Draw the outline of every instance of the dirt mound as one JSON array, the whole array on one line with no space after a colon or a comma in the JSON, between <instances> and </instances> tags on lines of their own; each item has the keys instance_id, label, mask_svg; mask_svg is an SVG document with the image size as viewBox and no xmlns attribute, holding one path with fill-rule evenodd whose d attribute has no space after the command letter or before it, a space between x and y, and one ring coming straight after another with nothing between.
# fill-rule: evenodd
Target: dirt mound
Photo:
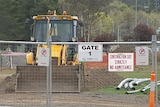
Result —
<instances>
[{"instance_id":1,"label":"dirt mound","mask_svg":"<svg viewBox=\"0 0 160 107\"><path fill-rule=\"evenodd\" d=\"M116 86L120 83L119 82L123 80L125 78L123 78L116 73L112 72L109 72L105 70L95 69L88 69L86 72L85 77L85 81L84 85L85 83L84 87L85 85L85 90L92 90L100 88L103 88L109 86Z\"/></svg>"},{"instance_id":2,"label":"dirt mound","mask_svg":"<svg viewBox=\"0 0 160 107\"><path fill-rule=\"evenodd\" d=\"M0 93L8 93L15 92L16 76L16 74L12 74L14 75L8 76L0 83Z\"/></svg>"}]
</instances>

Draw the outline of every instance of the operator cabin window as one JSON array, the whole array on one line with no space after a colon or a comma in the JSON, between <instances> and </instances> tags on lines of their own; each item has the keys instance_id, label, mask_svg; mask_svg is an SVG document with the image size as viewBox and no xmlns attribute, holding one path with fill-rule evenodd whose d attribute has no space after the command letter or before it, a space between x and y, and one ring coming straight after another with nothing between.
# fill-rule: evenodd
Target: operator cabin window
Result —
<instances>
[{"instance_id":1,"label":"operator cabin window","mask_svg":"<svg viewBox=\"0 0 160 107\"><path fill-rule=\"evenodd\" d=\"M35 33L35 38L37 42L46 42L47 36L47 21L36 21L35 30L34 35Z\"/></svg>"},{"instance_id":2,"label":"operator cabin window","mask_svg":"<svg viewBox=\"0 0 160 107\"><path fill-rule=\"evenodd\" d=\"M72 31L73 33L72 28L72 23L69 21L53 21L55 22L51 21L51 29L50 33L52 37L52 41L58 42L62 42L71 41L72 35Z\"/></svg>"},{"instance_id":3,"label":"operator cabin window","mask_svg":"<svg viewBox=\"0 0 160 107\"><path fill-rule=\"evenodd\" d=\"M51 24L51 28L50 33L51 36L58 36L57 28L57 24Z\"/></svg>"}]
</instances>

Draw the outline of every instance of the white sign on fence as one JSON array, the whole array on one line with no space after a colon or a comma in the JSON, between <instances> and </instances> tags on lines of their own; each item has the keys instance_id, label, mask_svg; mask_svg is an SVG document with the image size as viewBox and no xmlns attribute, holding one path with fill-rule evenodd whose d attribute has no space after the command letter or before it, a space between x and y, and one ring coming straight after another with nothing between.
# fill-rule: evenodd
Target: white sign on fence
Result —
<instances>
[{"instance_id":1,"label":"white sign on fence","mask_svg":"<svg viewBox=\"0 0 160 107\"><path fill-rule=\"evenodd\" d=\"M39 57L38 62L38 66L49 66L49 48L40 48L39 51Z\"/></svg>"},{"instance_id":2,"label":"white sign on fence","mask_svg":"<svg viewBox=\"0 0 160 107\"><path fill-rule=\"evenodd\" d=\"M90 44L92 43L86 43L78 45L78 49L79 61L82 62L99 62L103 60L103 50L102 45L94 43Z\"/></svg>"},{"instance_id":3,"label":"white sign on fence","mask_svg":"<svg viewBox=\"0 0 160 107\"><path fill-rule=\"evenodd\" d=\"M148 65L149 63L149 52L148 47L144 46L139 46L141 47L136 47L136 65Z\"/></svg>"},{"instance_id":4,"label":"white sign on fence","mask_svg":"<svg viewBox=\"0 0 160 107\"><path fill-rule=\"evenodd\" d=\"M109 53L108 56L108 71L133 71L134 69L134 54L132 53Z\"/></svg>"}]
</instances>

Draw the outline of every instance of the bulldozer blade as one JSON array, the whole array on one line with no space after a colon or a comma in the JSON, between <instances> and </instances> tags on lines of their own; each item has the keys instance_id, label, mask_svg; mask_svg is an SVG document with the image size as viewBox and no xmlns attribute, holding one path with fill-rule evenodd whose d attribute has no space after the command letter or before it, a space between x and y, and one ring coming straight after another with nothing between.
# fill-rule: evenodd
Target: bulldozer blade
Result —
<instances>
[{"instance_id":1,"label":"bulldozer blade","mask_svg":"<svg viewBox=\"0 0 160 107\"><path fill-rule=\"evenodd\" d=\"M39 66L34 65L36 66L30 65L32 66L17 66L17 70L18 76L17 74L15 90L17 92L46 92L47 88L47 80L47 67ZM70 65L66 66L61 66L53 65L52 68L52 92L80 92L79 83L80 76L79 75L79 65L74 66Z\"/></svg>"}]
</instances>

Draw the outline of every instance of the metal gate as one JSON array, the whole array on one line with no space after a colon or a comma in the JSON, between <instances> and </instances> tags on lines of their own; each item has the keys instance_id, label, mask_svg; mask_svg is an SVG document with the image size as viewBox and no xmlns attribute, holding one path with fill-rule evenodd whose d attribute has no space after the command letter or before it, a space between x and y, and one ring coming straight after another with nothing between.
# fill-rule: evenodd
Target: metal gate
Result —
<instances>
[{"instance_id":1,"label":"metal gate","mask_svg":"<svg viewBox=\"0 0 160 107\"><path fill-rule=\"evenodd\" d=\"M52 68L34 66L30 65L22 65L20 66L15 64L17 68L16 75L14 75L10 76L4 79L10 82L4 83L5 87L0 85L0 106L23 107L38 107L36 106L42 107L46 106L47 107L51 107L52 105L56 107L62 106L63 107L84 107L84 106L88 107L92 106L99 107L109 107L113 105L116 107L121 106L121 107L132 106L145 106L149 104L149 100L145 100L148 102L139 102L138 104L136 99L136 103L133 104L132 99L134 98L127 95L121 96L122 95L113 96L109 96L109 94L100 94L99 89L103 85L110 84L113 78L115 82L120 80L116 73L106 71L107 67L100 70L95 67L99 67L100 63L94 63L90 69L86 69L82 66L67 66L63 65L62 68L52 65ZM4 47L10 47L11 51L17 53L15 52L20 52L25 53L33 46L39 44L47 44L46 42L42 42L34 43L35 42L0 41L1 59L6 59L1 55L7 54L11 57L15 57L14 54L10 54L10 52L5 50ZM152 58L152 70L156 72L158 80L156 52L157 48L157 44L160 44L160 42L155 40L157 39L153 36L153 40L148 42L107 42L97 43L99 44L111 46L112 45L119 47L121 45L146 45L151 48ZM65 44L76 45L83 44L83 42L55 42L51 44ZM14 86L16 93L15 93L13 88L9 85L12 80L14 76L16 77L15 83L11 85ZM155 103L158 105L157 97L158 97L157 87L155 87L156 95ZM3 60L0 64L2 65L2 70L6 62L4 64ZM122 103L121 102L123 98L127 98L127 103L125 99ZM114 97L114 102L110 100ZM66 94L62 94L62 92L67 92ZM24 71L23 75L19 75ZM13 43L16 46L12 47ZM23 44L22 48L19 46ZM99 81L99 79L103 80L105 81ZM22 49L24 51L18 51ZM15 58L19 61L19 58ZM105 51L109 49L104 49ZM86 88L87 86L87 90L85 90ZM85 92L83 93L83 89ZM96 42L93 43L96 44ZM13 63L14 66L14 60ZM7 87L7 89L4 88Z\"/></svg>"}]
</instances>

